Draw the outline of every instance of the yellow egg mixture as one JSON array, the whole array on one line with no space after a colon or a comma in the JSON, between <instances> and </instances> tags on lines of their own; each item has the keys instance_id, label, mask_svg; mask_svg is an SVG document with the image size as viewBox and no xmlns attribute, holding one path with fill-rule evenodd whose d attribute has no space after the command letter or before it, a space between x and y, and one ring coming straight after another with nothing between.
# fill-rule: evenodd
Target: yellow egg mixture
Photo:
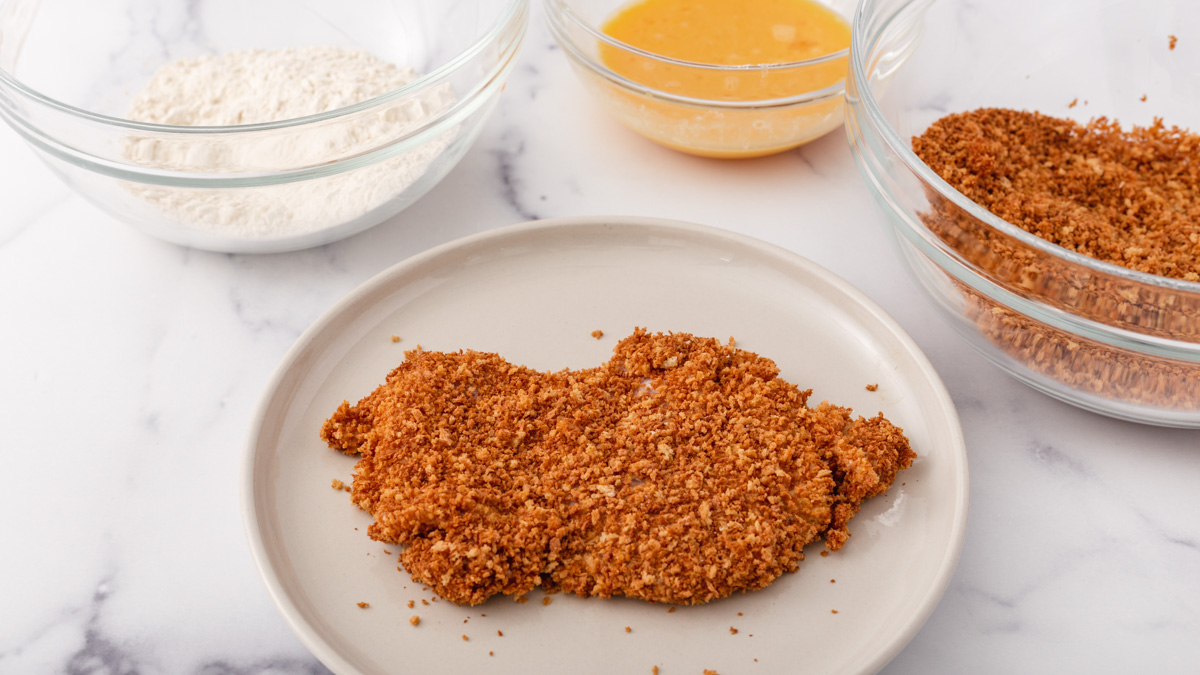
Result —
<instances>
[{"instance_id":1,"label":"yellow egg mixture","mask_svg":"<svg viewBox=\"0 0 1200 675\"><path fill-rule=\"evenodd\" d=\"M727 66L757 66L800 62L836 52L850 46L850 26L840 15L814 0L641 0L615 13L602 27L603 32L628 45L659 55L688 62ZM614 110L622 121L644 135L676 149L707 156L740 157L763 155L794 147L823 134L841 123L842 98L805 104L770 104L757 109L715 110L621 92L613 103L636 109ZM846 59L786 68L709 69L675 64L602 43L599 53L604 64L618 75L662 92L691 98L724 101L756 101L785 98L838 85L846 76Z\"/></svg>"}]
</instances>

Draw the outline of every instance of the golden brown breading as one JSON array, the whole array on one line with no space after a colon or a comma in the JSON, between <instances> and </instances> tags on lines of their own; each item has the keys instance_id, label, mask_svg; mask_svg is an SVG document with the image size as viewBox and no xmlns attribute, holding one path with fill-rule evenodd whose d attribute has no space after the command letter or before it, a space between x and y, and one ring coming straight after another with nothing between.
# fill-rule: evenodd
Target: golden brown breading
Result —
<instances>
[{"instance_id":1,"label":"golden brown breading","mask_svg":"<svg viewBox=\"0 0 1200 675\"><path fill-rule=\"evenodd\" d=\"M476 604L497 593L520 596L535 588L601 597L619 595L673 603L697 603L764 586L799 564L804 545L823 537L834 551L850 536L845 526L865 499L883 492L915 457L900 429L880 417L853 419L850 410L825 403L811 409L805 405L810 393L781 380L774 362L714 340L683 334L651 335L641 328L616 346L612 360L597 368L546 374L510 364L495 354L410 351L381 387L354 406L343 403L320 432L332 448L359 455L351 499L376 518L368 532L373 539L407 545L399 560L414 578L455 603Z\"/></svg>"}]
</instances>

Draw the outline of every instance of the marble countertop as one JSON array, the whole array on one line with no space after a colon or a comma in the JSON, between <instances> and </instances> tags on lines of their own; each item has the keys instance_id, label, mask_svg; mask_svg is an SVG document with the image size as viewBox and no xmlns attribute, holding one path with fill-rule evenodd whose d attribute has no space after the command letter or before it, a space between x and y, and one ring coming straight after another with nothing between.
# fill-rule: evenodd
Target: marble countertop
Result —
<instances>
[{"instance_id":1,"label":"marble countertop","mask_svg":"<svg viewBox=\"0 0 1200 675\"><path fill-rule=\"evenodd\" d=\"M1197 672L1200 652L1200 432L1146 427L1096 416L1038 394L999 371L953 334L901 266L885 218L868 194L840 131L793 152L758 160L722 162L681 155L642 140L596 109L536 17L502 101L473 149L447 179L409 210L364 234L315 250L268 256L226 255L187 250L149 238L101 213L62 184L6 126L0 130L0 397L6 439L0 461L7 482L0 494L0 673L325 673L286 626L257 575L243 532L238 489L245 433L254 406L274 368L299 334L333 303L382 269L432 246L495 227L537 218L599 214L667 217L722 227L791 249L842 276L882 306L913 336L941 374L961 416L971 469L971 512L961 561L941 604L909 645L883 673Z\"/></svg>"}]
</instances>

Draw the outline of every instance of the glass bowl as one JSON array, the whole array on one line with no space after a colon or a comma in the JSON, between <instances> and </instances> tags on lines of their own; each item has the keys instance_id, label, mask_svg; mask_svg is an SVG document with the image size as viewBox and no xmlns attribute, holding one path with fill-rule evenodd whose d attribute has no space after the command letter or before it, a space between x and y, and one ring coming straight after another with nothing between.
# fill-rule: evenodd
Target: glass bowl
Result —
<instances>
[{"instance_id":1,"label":"glass bowl","mask_svg":"<svg viewBox=\"0 0 1200 675\"><path fill-rule=\"evenodd\" d=\"M1189 0L1144 3L1137 0L977 3L966 0L864 0L855 14L847 91L847 130L856 160L878 203L891 218L902 258L960 335L992 362L1040 391L1080 407L1117 418L1167 426L1200 428L1200 284L1142 273L1074 253L1028 233L974 204L928 168L912 151L911 140L943 115L988 107L1030 110L1083 122L1101 116L1144 127L1160 116L1169 124L1200 131L1200 36L1170 38L1183 27L1200 25L1200 5Z\"/></svg>"},{"instance_id":2,"label":"glass bowl","mask_svg":"<svg viewBox=\"0 0 1200 675\"><path fill-rule=\"evenodd\" d=\"M665 57L630 46L603 33L599 27L616 12L629 4L629 0L543 0L550 31L587 88L608 112L630 129L667 147L701 156L728 158L756 157L785 151L813 140L843 125L845 77L848 49L816 58L789 63L730 66L711 65ZM691 90L714 91L711 98L699 98L645 85L627 76L642 69L668 74L671 80L690 83ZM856 3L852 0L822 0L822 4L848 19ZM792 82L831 82L816 90L795 91ZM728 98L714 93L723 90L735 91Z\"/></svg>"},{"instance_id":3,"label":"glass bowl","mask_svg":"<svg viewBox=\"0 0 1200 675\"><path fill-rule=\"evenodd\" d=\"M472 144L501 92L528 23L528 0L366 0L362 2L246 0L155 0L131 4L118 0L0 0L0 114L66 183L107 212L149 234L180 245L223 252L267 253L319 246L365 230L405 209L441 180ZM282 121L234 126L175 126L126 120L130 103L161 65L181 59L251 49L267 50L308 46L362 49L378 58L415 71L420 77L383 95L323 113Z\"/></svg>"}]
</instances>

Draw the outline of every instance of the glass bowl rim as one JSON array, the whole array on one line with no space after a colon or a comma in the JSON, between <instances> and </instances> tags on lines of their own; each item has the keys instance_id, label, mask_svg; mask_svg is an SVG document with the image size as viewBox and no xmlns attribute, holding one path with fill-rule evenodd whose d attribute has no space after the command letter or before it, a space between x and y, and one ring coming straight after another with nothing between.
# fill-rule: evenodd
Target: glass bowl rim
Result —
<instances>
[{"instance_id":1,"label":"glass bowl rim","mask_svg":"<svg viewBox=\"0 0 1200 675\"><path fill-rule=\"evenodd\" d=\"M1067 249L1026 231L993 214L968 198L943 179L918 157L886 119L868 84L869 79L864 65L867 59L865 40L875 44L904 10L916 4L931 4L931 0L904 0L900 8L880 23L871 35L866 35L869 5L877 5L881 0L862 0L858 5L853 19L848 78L863 85L856 89L861 107L869 121L879 130L882 141L904 162L905 166L925 183L934 187L942 198L947 199L974 218L1040 252L1091 271L1150 286L1200 295L1200 281L1191 281L1151 274L1093 258ZM985 276L983 272L972 266L976 273ZM919 226L921 231L929 231L923 226Z\"/></svg>"},{"instance_id":2,"label":"glass bowl rim","mask_svg":"<svg viewBox=\"0 0 1200 675\"><path fill-rule=\"evenodd\" d=\"M583 54L572 40L568 39L561 20L568 20L598 41L624 52L632 53L652 61L674 66L730 73L772 71L781 71L833 62L849 56L849 47L814 58L798 61L779 63L727 65L705 63L674 58L644 50L610 36L586 21L570 8L565 0L543 0L552 34L565 48L569 45L574 52L573 57L594 72L637 92L675 102L700 107L713 107L737 109L775 107L811 102L845 93L845 79L831 86L790 96L770 99L728 100L690 97L663 91L626 78Z\"/></svg>"},{"instance_id":3,"label":"glass bowl rim","mask_svg":"<svg viewBox=\"0 0 1200 675\"><path fill-rule=\"evenodd\" d=\"M26 85L4 68L0 68L0 90L7 87L28 99L45 107L91 122L118 129L170 135L225 135L295 128L350 116L403 99L411 95L431 88L439 84L501 37L504 32L517 20L524 21L527 17L529 0L506 0L505 6L491 26L476 40L440 66L396 89L357 103L321 113L283 120L251 124L220 126L190 126L140 122L98 113L74 106L45 95Z\"/></svg>"}]
</instances>

